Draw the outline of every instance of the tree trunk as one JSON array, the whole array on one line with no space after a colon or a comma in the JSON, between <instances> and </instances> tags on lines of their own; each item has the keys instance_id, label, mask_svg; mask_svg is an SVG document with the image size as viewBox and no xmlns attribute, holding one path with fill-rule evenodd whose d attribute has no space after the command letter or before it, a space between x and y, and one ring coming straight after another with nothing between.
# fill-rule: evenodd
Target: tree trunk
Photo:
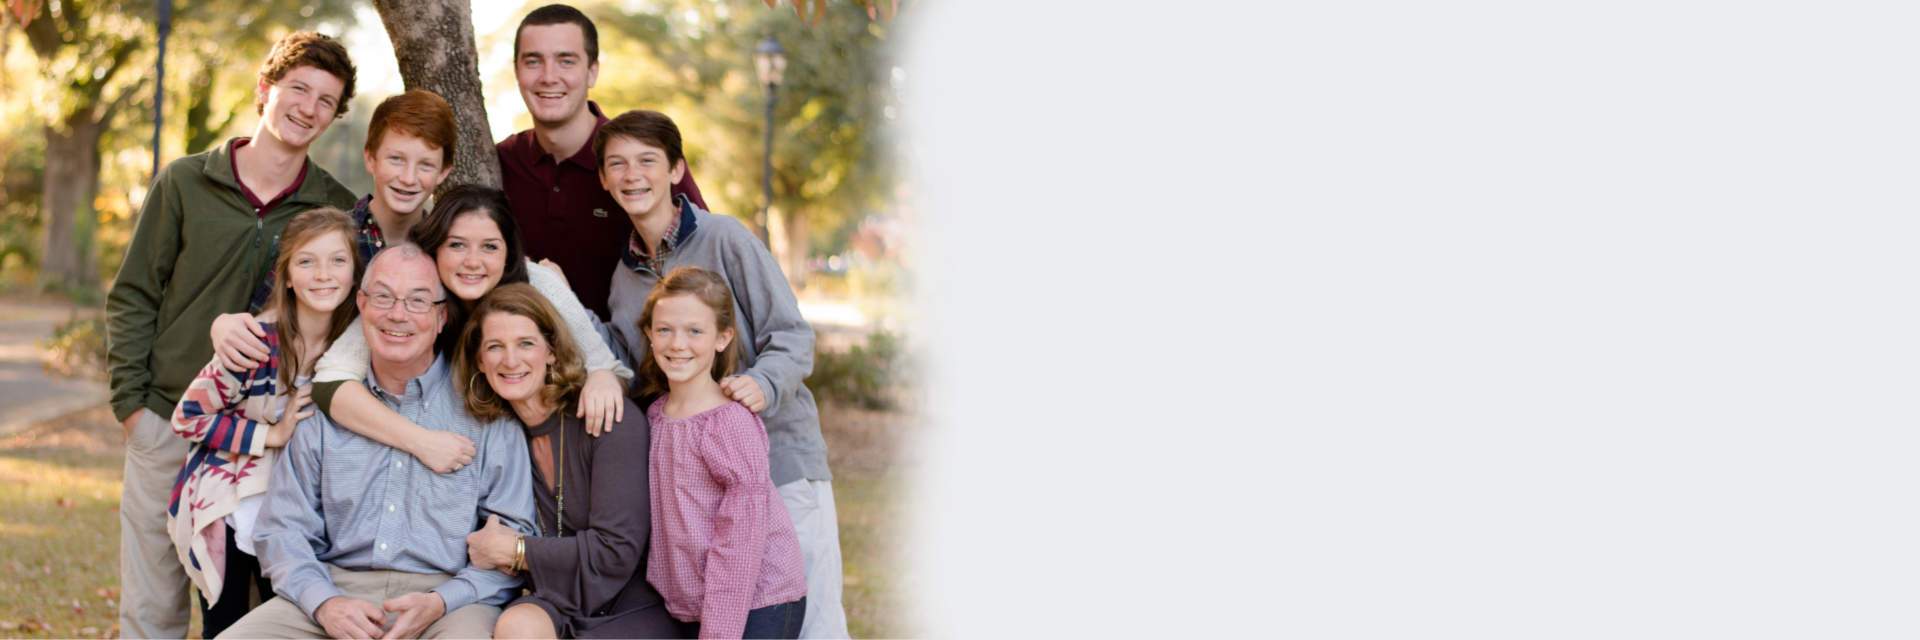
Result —
<instances>
[{"instance_id":1,"label":"tree trunk","mask_svg":"<svg viewBox=\"0 0 1920 640\"><path fill-rule=\"evenodd\" d=\"M372 0L392 41L404 84L408 89L421 88L435 92L447 100L456 114L458 134L453 174L440 186L441 193L455 184L482 184L494 187L501 187L501 172L487 118L477 65L477 55L469 0Z\"/></svg>"},{"instance_id":2,"label":"tree trunk","mask_svg":"<svg viewBox=\"0 0 1920 640\"><path fill-rule=\"evenodd\" d=\"M770 240L769 250L773 255L776 263L781 267L791 287L797 291L804 285L807 257L810 251L810 236L804 216L789 213L782 208L776 207L768 211L767 233Z\"/></svg>"},{"instance_id":3,"label":"tree trunk","mask_svg":"<svg viewBox=\"0 0 1920 640\"><path fill-rule=\"evenodd\" d=\"M91 254L95 211L93 201L98 189L99 163L99 146L104 127L103 121L94 119L89 109L68 117L61 127L45 126L46 154L42 198L46 219L43 228L41 267L41 283L72 289L98 287L97 268Z\"/></svg>"}]
</instances>

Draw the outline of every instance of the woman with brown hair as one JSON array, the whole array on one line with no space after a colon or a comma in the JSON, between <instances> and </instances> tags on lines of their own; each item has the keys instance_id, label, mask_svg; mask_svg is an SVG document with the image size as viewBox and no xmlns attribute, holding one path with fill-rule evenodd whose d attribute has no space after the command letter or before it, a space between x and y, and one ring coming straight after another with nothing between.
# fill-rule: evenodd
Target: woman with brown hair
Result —
<instances>
[{"instance_id":1,"label":"woman with brown hair","mask_svg":"<svg viewBox=\"0 0 1920 640\"><path fill-rule=\"evenodd\" d=\"M526 284L504 284L492 290L474 306L454 354L455 378L465 386L468 412L483 420L511 413L525 425L533 470L539 537L525 537L493 519L467 539L471 563L482 569L499 568L525 575L532 591L509 605L496 623L495 638L617 637L675 637L682 630L666 611L661 595L647 582L644 566L652 521L647 499L649 434L644 412L627 400L623 419L598 438L591 437L575 411L586 376L576 341L545 297Z\"/></svg>"}]
</instances>

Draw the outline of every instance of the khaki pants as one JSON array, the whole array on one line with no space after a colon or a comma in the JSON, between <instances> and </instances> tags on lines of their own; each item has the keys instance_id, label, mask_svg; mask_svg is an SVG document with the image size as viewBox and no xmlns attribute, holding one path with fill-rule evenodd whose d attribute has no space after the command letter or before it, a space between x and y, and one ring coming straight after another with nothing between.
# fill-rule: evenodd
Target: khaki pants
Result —
<instances>
[{"instance_id":1,"label":"khaki pants","mask_svg":"<svg viewBox=\"0 0 1920 640\"><path fill-rule=\"evenodd\" d=\"M219 638L327 638L326 631L292 602L280 597L275 597L258 607L220 634ZM452 577L445 574L420 574L386 570L351 571L328 565L334 584L346 595L379 605L388 599L409 593L429 591ZM501 611L499 607L481 604L471 604L447 613L420 633L421 638L490 638ZM396 617L390 613L383 627L390 628Z\"/></svg>"},{"instance_id":2,"label":"khaki pants","mask_svg":"<svg viewBox=\"0 0 1920 640\"><path fill-rule=\"evenodd\" d=\"M805 611L799 638L849 638L849 633L842 603L843 572L835 504L830 481L801 479L777 486L778 491L793 523L802 552L806 575L807 589Z\"/></svg>"},{"instance_id":3,"label":"khaki pants","mask_svg":"<svg viewBox=\"0 0 1920 640\"><path fill-rule=\"evenodd\" d=\"M188 441L173 434L168 418L142 408L126 444L120 515L121 524L120 561L122 599L119 608L119 622L123 638L185 638L192 609L189 594L192 588L168 532L166 512L173 485L189 451Z\"/></svg>"}]
</instances>

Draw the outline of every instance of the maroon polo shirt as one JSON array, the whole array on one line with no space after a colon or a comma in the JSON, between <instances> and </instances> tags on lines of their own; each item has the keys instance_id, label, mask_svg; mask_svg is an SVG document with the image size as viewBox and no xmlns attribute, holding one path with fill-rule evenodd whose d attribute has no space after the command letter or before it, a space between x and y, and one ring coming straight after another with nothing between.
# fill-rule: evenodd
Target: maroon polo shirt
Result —
<instances>
[{"instance_id":1,"label":"maroon polo shirt","mask_svg":"<svg viewBox=\"0 0 1920 640\"><path fill-rule=\"evenodd\" d=\"M561 267L570 286L582 304L604 319L610 318L608 302L611 276L627 247L627 240L633 229L625 212L599 182L597 158L590 142L569 158L557 160L540 147L533 130L524 130L501 141L496 147L503 174L503 185L527 255L532 260L550 259ZM689 169L670 191L674 194L685 194L703 209L707 207ZM587 106L596 119L595 131L609 120L596 103L589 101Z\"/></svg>"}]
</instances>

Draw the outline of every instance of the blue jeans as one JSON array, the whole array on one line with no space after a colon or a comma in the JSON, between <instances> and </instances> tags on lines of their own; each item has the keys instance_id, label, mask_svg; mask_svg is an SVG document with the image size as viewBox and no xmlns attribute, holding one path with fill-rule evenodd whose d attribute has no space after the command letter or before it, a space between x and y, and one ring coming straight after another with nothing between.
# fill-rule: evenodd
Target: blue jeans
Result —
<instances>
[{"instance_id":1,"label":"blue jeans","mask_svg":"<svg viewBox=\"0 0 1920 640\"><path fill-rule=\"evenodd\" d=\"M749 612L743 629L743 639L789 639L798 638L804 618L806 598L803 596L800 600L753 609ZM699 622L690 624L689 637L697 637L699 632Z\"/></svg>"}]
</instances>

